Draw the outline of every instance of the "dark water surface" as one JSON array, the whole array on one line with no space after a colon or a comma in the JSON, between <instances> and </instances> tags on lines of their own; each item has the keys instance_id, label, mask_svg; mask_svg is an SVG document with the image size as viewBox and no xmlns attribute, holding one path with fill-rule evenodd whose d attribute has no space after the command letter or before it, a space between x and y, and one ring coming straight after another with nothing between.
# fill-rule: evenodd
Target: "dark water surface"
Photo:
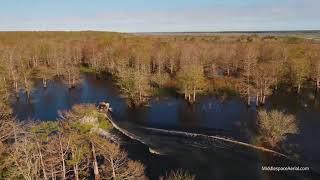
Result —
<instances>
[{"instance_id":1,"label":"dark water surface","mask_svg":"<svg viewBox=\"0 0 320 180\"><path fill-rule=\"evenodd\" d=\"M102 101L110 102L118 121L128 121L137 125L163 129L178 130L210 135L219 135L251 143L250 137L255 135L256 108L248 108L240 98L231 98L222 100L215 97L201 97L196 105L190 107L182 98L170 97L153 98L148 106L135 109L129 109L124 99L119 95L119 91L112 80L98 80L93 76L84 74L82 84L70 91L60 80L52 80L46 89L42 88L42 83L37 81L30 100L28 102L23 92L19 101L14 101L12 106L17 117L22 120L29 118L43 120L55 120L58 116L58 111L69 110L74 104L83 103L98 103ZM148 147L138 142L121 135L126 142L124 146L131 158L142 161L146 165L148 177L155 179L167 171L180 168L186 169L197 175L197 179L246 179L306 179L303 175L309 173L277 172L269 172L261 171L261 166L276 165L278 161L262 156L257 160L250 157L214 151L209 148L185 148L190 144L194 143L195 139L183 139L153 135L154 139L159 137L159 146L165 150L171 149L173 153L166 155L156 155L149 153ZM304 95L299 96L289 93L274 95L268 99L267 108L272 109L278 109L295 114L298 120L300 134L289 138L288 142L284 143L284 148L294 149L301 157L316 167L320 165L320 144L318 140L320 136L320 111L319 104L311 91L307 91ZM319 179L320 177L307 177L309 178Z\"/></svg>"}]
</instances>

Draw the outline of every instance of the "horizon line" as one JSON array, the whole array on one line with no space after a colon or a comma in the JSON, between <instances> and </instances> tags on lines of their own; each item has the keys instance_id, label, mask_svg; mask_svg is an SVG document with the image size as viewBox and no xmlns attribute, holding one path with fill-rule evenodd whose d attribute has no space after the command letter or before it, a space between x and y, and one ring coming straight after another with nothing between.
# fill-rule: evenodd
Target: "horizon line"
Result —
<instances>
[{"instance_id":1,"label":"horizon line","mask_svg":"<svg viewBox=\"0 0 320 180\"><path fill-rule=\"evenodd\" d=\"M78 29L80 30L0 30L0 32L101 32L118 33L122 33L137 34L142 33L140 34L147 33L259 33L278 32L282 33L293 32L320 32L320 29L310 29L290 30L235 30L215 31L135 31L137 32L129 31L120 31L100 30L93 30L87 29L89 30L84 30Z\"/></svg>"}]
</instances>

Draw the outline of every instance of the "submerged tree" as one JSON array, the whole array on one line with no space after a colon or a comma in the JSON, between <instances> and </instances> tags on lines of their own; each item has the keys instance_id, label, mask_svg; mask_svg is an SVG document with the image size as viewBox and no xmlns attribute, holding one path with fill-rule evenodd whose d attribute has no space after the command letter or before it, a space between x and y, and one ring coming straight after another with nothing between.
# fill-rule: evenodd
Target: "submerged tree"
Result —
<instances>
[{"instance_id":1,"label":"submerged tree","mask_svg":"<svg viewBox=\"0 0 320 180\"><path fill-rule=\"evenodd\" d=\"M32 67L29 62L30 55L26 55L26 52L23 51L22 53L21 51L18 57L19 63L17 67L17 71L19 74L20 80L20 84L22 84L22 88L25 92L28 100L30 99L30 96L32 91L34 87L34 83L32 79L33 77L33 71Z\"/></svg>"},{"instance_id":2,"label":"submerged tree","mask_svg":"<svg viewBox=\"0 0 320 180\"><path fill-rule=\"evenodd\" d=\"M281 141L285 140L287 135L290 134L297 134L298 130L295 117L293 115L289 115L285 114L282 112L274 110L269 112L265 111L266 110L262 110L258 112L258 124L260 136L261 141L274 149Z\"/></svg>"},{"instance_id":3,"label":"submerged tree","mask_svg":"<svg viewBox=\"0 0 320 180\"><path fill-rule=\"evenodd\" d=\"M261 104L265 104L266 98L268 96L272 93L272 89L271 88L275 85L276 85L277 72L278 71L274 70L273 63L267 62L265 63L261 63L257 64L252 74L252 79L256 93L256 105L258 106Z\"/></svg>"},{"instance_id":4,"label":"submerged tree","mask_svg":"<svg viewBox=\"0 0 320 180\"><path fill-rule=\"evenodd\" d=\"M312 78L316 83L315 82L316 86L316 91L318 92L320 89L320 53L318 49L311 51L312 55L311 54L312 58L311 60L313 61L311 62L312 68L312 75L311 73Z\"/></svg>"},{"instance_id":5,"label":"submerged tree","mask_svg":"<svg viewBox=\"0 0 320 180\"><path fill-rule=\"evenodd\" d=\"M147 73L146 73L142 71L136 71L136 70L132 68L128 68L128 69L120 71L118 74L117 78L118 84L120 87L125 96L131 101L132 105L139 105L145 102L148 98L150 96L151 90L150 84Z\"/></svg>"},{"instance_id":6,"label":"submerged tree","mask_svg":"<svg viewBox=\"0 0 320 180\"><path fill-rule=\"evenodd\" d=\"M44 88L47 88L48 80L52 79L54 77L54 73L51 68L45 65L39 65L35 70L36 77L41 78L43 85Z\"/></svg>"},{"instance_id":7,"label":"submerged tree","mask_svg":"<svg viewBox=\"0 0 320 180\"><path fill-rule=\"evenodd\" d=\"M293 83L297 88L297 93L300 93L302 84L306 81L310 74L310 62L306 54L304 49L300 48L295 48L290 51L289 58L291 66L291 75Z\"/></svg>"},{"instance_id":8,"label":"submerged tree","mask_svg":"<svg viewBox=\"0 0 320 180\"><path fill-rule=\"evenodd\" d=\"M69 89L74 88L75 88L77 84L81 82L80 69L81 53L80 48L76 46L77 47L66 47L68 48L64 50L63 55L63 61L64 59L63 66L63 71L62 75L63 75L65 81L69 87ZM71 43L70 46L72 45Z\"/></svg>"},{"instance_id":9,"label":"submerged tree","mask_svg":"<svg viewBox=\"0 0 320 180\"><path fill-rule=\"evenodd\" d=\"M180 169L176 171L172 171L164 177L160 177L160 180L195 180L196 176L191 174L188 172L181 169Z\"/></svg>"},{"instance_id":10,"label":"submerged tree","mask_svg":"<svg viewBox=\"0 0 320 180\"><path fill-rule=\"evenodd\" d=\"M255 68L257 64L258 58L258 49L255 47L248 47L248 48L244 56L243 63L243 71L244 81L245 86L242 92L244 93L242 94L246 94L247 98L247 104L249 107L251 102L252 88L252 79L254 74L253 73Z\"/></svg>"},{"instance_id":11,"label":"submerged tree","mask_svg":"<svg viewBox=\"0 0 320 180\"><path fill-rule=\"evenodd\" d=\"M3 69L2 73L6 73L7 75L5 77L7 76L7 81L9 82L9 86L14 90L11 90L15 95L18 99L19 98L20 82L21 77L18 75L20 75L18 69L19 61L18 56L15 49L13 48L11 49L5 50L5 52L3 56L4 60L3 65Z\"/></svg>"},{"instance_id":12,"label":"submerged tree","mask_svg":"<svg viewBox=\"0 0 320 180\"><path fill-rule=\"evenodd\" d=\"M181 91L184 95L185 99L192 103L196 101L196 94L204 90L205 86L205 81L203 67L199 65L194 64L185 66L178 72L177 77L178 85Z\"/></svg>"}]
</instances>

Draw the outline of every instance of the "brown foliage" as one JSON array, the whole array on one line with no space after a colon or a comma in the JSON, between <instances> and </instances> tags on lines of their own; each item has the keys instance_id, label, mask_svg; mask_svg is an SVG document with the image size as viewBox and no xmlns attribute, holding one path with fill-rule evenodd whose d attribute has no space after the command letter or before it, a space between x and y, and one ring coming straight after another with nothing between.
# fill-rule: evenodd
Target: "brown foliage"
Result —
<instances>
[{"instance_id":1,"label":"brown foliage","mask_svg":"<svg viewBox=\"0 0 320 180\"><path fill-rule=\"evenodd\" d=\"M294 116L285 114L283 112L275 111L268 112L264 110L258 112L258 123L260 135L261 140L269 146L273 147L273 148L277 146L281 141L285 140L287 135L290 134L294 134L298 133L298 129L296 124L296 120Z\"/></svg>"},{"instance_id":2,"label":"brown foliage","mask_svg":"<svg viewBox=\"0 0 320 180\"><path fill-rule=\"evenodd\" d=\"M195 180L195 176L186 171L185 171L181 169L180 169L176 171L172 171L164 177L160 177L160 180Z\"/></svg>"},{"instance_id":3,"label":"brown foliage","mask_svg":"<svg viewBox=\"0 0 320 180\"><path fill-rule=\"evenodd\" d=\"M115 76L122 89L124 94L136 104L144 102L152 95L149 89L153 86L149 84L150 80L163 87L169 74L171 80L179 81L181 74L193 76L192 71L186 70L187 66L195 66L203 69L199 77L206 79L213 79L217 76L231 76L242 82L242 87L236 90L247 98L249 103L252 96L256 97L258 93L258 101L263 104L265 97L272 93L271 88L277 88L278 83L287 82L300 91L306 81L311 78L315 81L318 89L320 88L319 67L319 44L312 41L302 40L292 42L285 37L272 37L272 41L265 41L271 37L249 36L208 36L204 37L190 36L137 36L126 34L91 32L2 32L0 36L0 73L5 79L4 83L0 82L0 88L3 83L6 88L10 87L6 94L18 95L19 90L23 89L29 95L33 87L32 78L36 77L42 79L45 87L50 78L57 76L62 77L71 89L81 82L80 69L83 65L91 72L98 73L107 72ZM124 79L132 76L132 83L135 88L129 89ZM185 92L184 87L180 92L188 97L191 92ZM197 95L201 88L196 88ZM189 98L192 102L196 98ZM180 83L175 83L178 87Z\"/></svg>"}]
</instances>

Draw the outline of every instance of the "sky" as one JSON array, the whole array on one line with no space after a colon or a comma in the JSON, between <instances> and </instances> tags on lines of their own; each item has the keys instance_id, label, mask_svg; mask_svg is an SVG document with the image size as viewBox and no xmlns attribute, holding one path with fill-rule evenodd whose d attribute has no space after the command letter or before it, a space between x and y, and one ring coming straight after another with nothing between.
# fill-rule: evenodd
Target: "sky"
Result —
<instances>
[{"instance_id":1,"label":"sky","mask_svg":"<svg viewBox=\"0 0 320 180\"><path fill-rule=\"evenodd\" d=\"M69 31L90 30L107 31L130 32L159 32L224 31L250 31L305 30L320 30L320 0L0 0L0 31L36 31L40 30L49 31Z\"/></svg>"}]
</instances>

